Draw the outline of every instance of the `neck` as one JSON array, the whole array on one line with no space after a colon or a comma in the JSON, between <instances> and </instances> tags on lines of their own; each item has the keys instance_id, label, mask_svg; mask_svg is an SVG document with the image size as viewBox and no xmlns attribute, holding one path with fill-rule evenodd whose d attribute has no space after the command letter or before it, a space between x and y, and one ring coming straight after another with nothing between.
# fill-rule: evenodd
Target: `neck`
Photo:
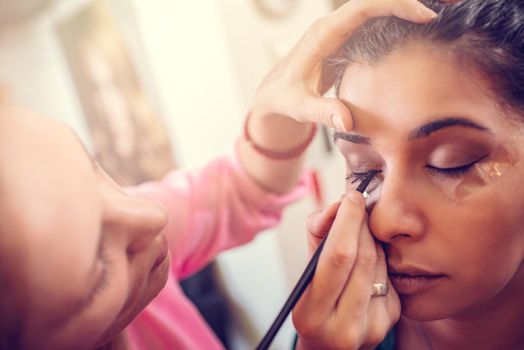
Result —
<instances>
[{"instance_id":1,"label":"neck","mask_svg":"<svg viewBox=\"0 0 524 350\"><path fill-rule=\"evenodd\" d=\"M524 334L522 330L524 323L524 279L520 276L516 276L511 283L495 297L474 309L452 317L434 321L419 322L402 318L399 332L412 333L404 338L416 346L407 346L407 348L420 349L446 349L450 350L469 349L487 350L492 349L524 349ZM524 275L524 271L519 271L518 274Z\"/></svg>"}]
</instances>

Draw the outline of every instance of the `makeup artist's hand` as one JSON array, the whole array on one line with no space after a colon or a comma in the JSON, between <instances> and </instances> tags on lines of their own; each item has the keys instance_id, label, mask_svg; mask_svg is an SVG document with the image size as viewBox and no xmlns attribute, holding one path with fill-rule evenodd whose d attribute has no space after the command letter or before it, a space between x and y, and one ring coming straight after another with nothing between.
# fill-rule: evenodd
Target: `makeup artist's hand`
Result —
<instances>
[{"instance_id":1,"label":"makeup artist's hand","mask_svg":"<svg viewBox=\"0 0 524 350\"><path fill-rule=\"evenodd\" d=\"M287 130L293 127L303 130L301 137L305 139L307 134L306 125L294 124L276 117L288 117L300 122L318 122L342 131L348 131L352 129L352 120L350 112L340 100L333 98L321 97L334 83L329 73L323 68L324 60L338 49L345 42L349 35L368 19L373 17L394 15L401 18L415 22L422 23L427 22L434 18L435 14L416 0L351 0L331 13L313 23L309 29L284 59L277 64L269 73L262 82L255 96L251 111L250 130L252 134L264 123L283 124L282 134L286 140L291 136ZM300 140L294 144L300 144Z\"/></svg>"},{"instance_id":2,"label":"makeup artist's hand","mask_svg":"<svg viewBox=\"0 0 524 350\"><path fill-rule=\"evenodd\" d=\"M299 335L298 349L372 349L380 343L400 317L400 304L398 296L388 279L385 257L382 247L375 241L368 228L364 199L360 193L353 191L343 197L341 201L320 212L313 213L308 219L309 245L311 253L315 250L322 238L329 233L320 256L314 277L293 311L293 322ZM373 283L389 283L389 292L384 296L372 296Z\"/></svg>"},{"instance_id":3,"label":"makeup artist's hand","mask_svg":"<svg viewBox=\"0 0 524 350\"><path fill-rule=\"evenodd\" d=\"M246 126L249 138L240 143L240 160L249 175L264 188L277 193L285 193L296 185L302 173L304 154L313 133L311 122L320 123L345 131L352 130L352 118L350 112L340 100L322 96L333 83L332 75L323 69L326 58L337 51L352 32L366 20L372 17L393 15L417 22L426 22L432 19L432 12L416 0L351 0L332 13L316 21L288 54L269 73L262 82L254 98ZM265 156L268 154L293 154L284 160Z\"/></svg>"}]
</instances>

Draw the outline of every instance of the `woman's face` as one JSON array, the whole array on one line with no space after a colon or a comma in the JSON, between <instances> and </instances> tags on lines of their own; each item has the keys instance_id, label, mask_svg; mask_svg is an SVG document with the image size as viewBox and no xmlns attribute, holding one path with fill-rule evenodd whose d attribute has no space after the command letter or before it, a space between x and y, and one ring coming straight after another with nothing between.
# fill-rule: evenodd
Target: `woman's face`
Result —
<instances>
[{"instance_id":1,"label":"woman's face","mask_svg":"<svg viewBox=\"0 0 524 350\"><path fill-rule=\"evenodd\" d=\"M425 320L447 317L472 317L494 309L498 305L520 294L524 283L523 259L524 255L524 161L524 133L521 125L509 121L509 114L495 104L487 86L481 79L459 67L450 55L441 54L437 49L413 44L373 65L357 63L347 67L338 96L350 107L356 126L351 133L336 133L336 143L346 162L348 190L356 187L363 173L376 168L383 171L370 185L368 203L370 229L376 238L382 242L387 253L390 278L401 298L403 314L410 318Z\"/></svg>"},{"instance_id":2,"label":"woman's face","mask_svg":"<svg viewBox=\"0 0 524 350\"><path fill-rule=\"evenodd\" d=\"M164 286L169 266L168 252L165 237L161 232L167 222L166 214L162 208L146 200L130 196L111 180L97 164L92 161L74 134L67 128L51 120L24 116L24 112L7 107L0 117L0 208L0 254L6 263L3 267L11 286L10 295L19 307L19 318L24 348L74 349L87 349L113 338L133 319Z\"/></svg>"}]
</instances>

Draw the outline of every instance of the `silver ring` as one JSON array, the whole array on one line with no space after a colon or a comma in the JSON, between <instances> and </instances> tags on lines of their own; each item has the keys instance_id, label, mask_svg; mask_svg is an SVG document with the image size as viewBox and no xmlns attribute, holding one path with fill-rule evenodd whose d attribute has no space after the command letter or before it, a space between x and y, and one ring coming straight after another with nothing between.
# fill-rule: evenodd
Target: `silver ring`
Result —
<instances>
[{"instance_id":1,"label":"silver ring","mask_svg":"<svg viewBox=\"0 0 524 350\"><path fill-rule=\"evenodd\" d=\"M370 295L375 296L383 296L387 295L389 287L388 289L388 283L374 283L373 285L372 294Z\"/></svg>"}]
</instances>

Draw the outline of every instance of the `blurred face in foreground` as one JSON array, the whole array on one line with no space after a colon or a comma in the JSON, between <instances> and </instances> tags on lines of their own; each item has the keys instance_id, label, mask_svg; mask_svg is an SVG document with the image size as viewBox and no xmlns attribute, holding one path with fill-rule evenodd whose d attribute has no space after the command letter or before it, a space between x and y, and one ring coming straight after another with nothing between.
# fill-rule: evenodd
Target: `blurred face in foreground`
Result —
<instances>
[{"instance_id":1,"label":"blurred face in foreground","mask_svg":"<svg viewBox=\"0 0 524 350\"><path fill-rule=\"evenodd\" d=\"M21 348L85 349L104 344L118 334L161 290L167 278L169 260L166 240L162 232L167 220L166 214L162 208L148 201L130 196L107 176L101 168L91 159L73 132L66 127L52 120L28 115L23 111L5 105L0 114L0 258L2 279L8 287L1 292L10 313L2 315L2 323Z\"/></svg>"}]
</instances>

